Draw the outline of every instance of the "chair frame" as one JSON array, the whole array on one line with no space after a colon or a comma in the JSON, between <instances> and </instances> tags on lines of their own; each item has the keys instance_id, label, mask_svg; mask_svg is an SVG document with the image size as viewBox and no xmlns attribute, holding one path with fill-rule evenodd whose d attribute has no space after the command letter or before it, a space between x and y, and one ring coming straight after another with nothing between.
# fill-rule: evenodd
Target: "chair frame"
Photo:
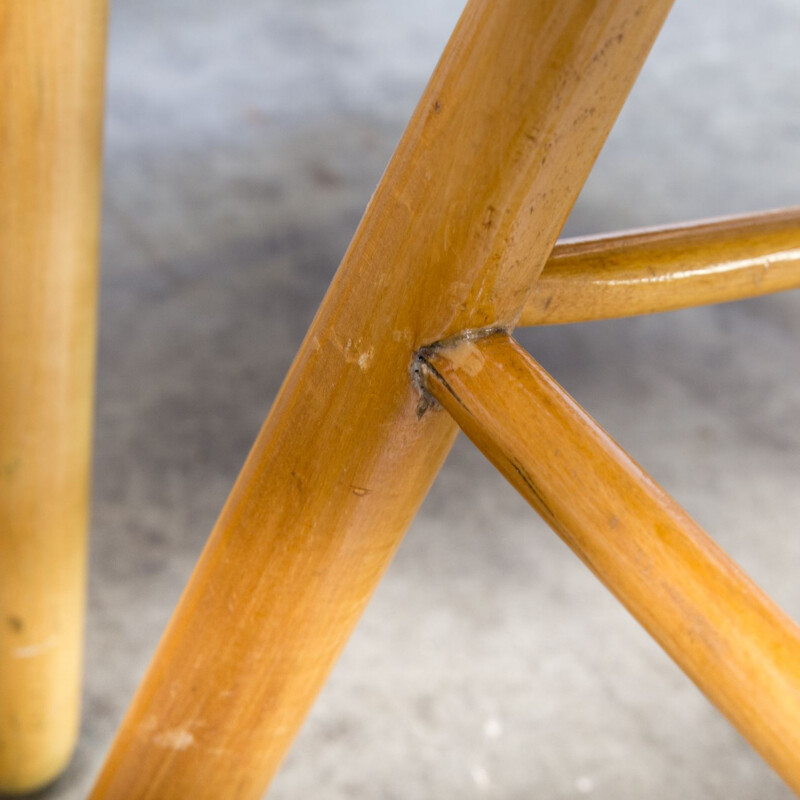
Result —
<instances>
[{"instance_id":1,"label":"chair frame","mask_svg":"<svg viewBox=\"0 0 800 800\"><path fill-rule=\"evenodd\" d=\"M263 794L434 479L460 426L653 635L793 789L800 794L800 631L510 338L515 325L573 321L655 311L785 289L800 284L800 211L792 211L557 244L556 239L671 6L671 0L470 0L370 203L333 282L270 411L119 731L91 796L93 800L257 798Z\"/></svg>"}]
</instances>

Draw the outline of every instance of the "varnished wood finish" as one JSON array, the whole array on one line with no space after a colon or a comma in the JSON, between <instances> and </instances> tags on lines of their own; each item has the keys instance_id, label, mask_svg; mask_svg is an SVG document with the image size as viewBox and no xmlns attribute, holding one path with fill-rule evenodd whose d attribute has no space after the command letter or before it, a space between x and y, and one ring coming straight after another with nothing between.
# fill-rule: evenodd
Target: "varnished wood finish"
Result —
<instances>
[{"instance_id":1,"label":"varnished wood finish","mask_svg":"<svg viewBox=\"0 0 800 800\"><path fill-rule=\"evenodd\" d=\"M671 4L665 0L646 3L635 0L471 0L385 174L248 459L116 739L93 794L94 800L260 798L432 481L457 432L445 414L417 414L419 396L408 376L414 351L422 345L467 328L514 321Z\"/></svg>"},{"instance_id":2,"label":"varnished wood finish","mask_svg":"<svg viewBox=\"0 0 800 800\"><path fill-rule=\"evenodd\" d=\"M48 783L62 770L71 755L79 726L88 489L95 339L95 312L105 8L103 0L25 0L0 6L0 327L0 792L26 791Z\"/></svg>"},{"instance_id":3,"label":"varnished wood finish","mask_svg":"<svg viewBox=\"0 0 800 800\"><path fill-rule=\"evenodd\" d=\"M555 247L522 313L519 325L535 325L576 322L637 315L742 299L800 287L800 207L771 212L561 241Z\"/></svg>"},{"instance_id":4,"label":"varnished wood finish","mask_svg":"<svg viewBox=\"0 0 800 800\"><path fill-rule=\"evenodd\" d=\"M661 488L656 485L519 345L504 333L426 354L427 387L471 439L797 793L800 789L800 631Z\"/></svg>"}]
</instances>

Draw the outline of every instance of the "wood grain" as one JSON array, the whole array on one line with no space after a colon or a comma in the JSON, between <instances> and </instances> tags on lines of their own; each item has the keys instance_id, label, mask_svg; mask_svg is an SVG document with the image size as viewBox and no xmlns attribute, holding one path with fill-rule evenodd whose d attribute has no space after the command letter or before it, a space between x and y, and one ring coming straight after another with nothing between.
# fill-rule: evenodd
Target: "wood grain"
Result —
<instances>
[{"instance_id":1,"label":"wood grain","mask_svg":"<svg viewBox=\"0 0 800 800\"><path fill-rule=\"evenodd\" d=\"M94 800L260 798L431 484L455 436L456 426L444 414L418 416L419 395L408 376L414 353L422 345L469 328L515 321L670 6L667 0L646 3L632 0L472 0L467 7L374 196L244 467L121 728L92 795Z\"/></svg>"},{"instance_id":2,"label":"wood grain","mask_svg":"<svg viewBox=\"0 0 800 800\"><path fill-rule=\"evenodd\" d=\"M98 224L99 219L105 4L100 0L27 0L2 4L0 11L0 348L0 792L26 792L49 782L62 770L71 755L79 727L89 470L95 343Z\"/></svg>"},{"instance_id":3,"label":"wood grain","mask_svg":"<svg viewBox=\"0 0 800 800\"><path fill-rule=\"evenodd\" d=\"M737 300L800 287L800 207L635 231L564 240L557 243L521 315L519 325L539 325L577 322L645 314Z\"/></svg>"},{"instance_id":4,"label":"wood grain","mask_svg":"<svg viewBox=\"0 0 800 800\"><path fill-rule=\"evenodd\" d=\"M800 630L630 457L618 446L512 338L502 334L474 341L463 341L453 348L429 350L424 357L428 389L471 439L767 761L796 792L800 792Z\"/></svg>"}]
</instances>

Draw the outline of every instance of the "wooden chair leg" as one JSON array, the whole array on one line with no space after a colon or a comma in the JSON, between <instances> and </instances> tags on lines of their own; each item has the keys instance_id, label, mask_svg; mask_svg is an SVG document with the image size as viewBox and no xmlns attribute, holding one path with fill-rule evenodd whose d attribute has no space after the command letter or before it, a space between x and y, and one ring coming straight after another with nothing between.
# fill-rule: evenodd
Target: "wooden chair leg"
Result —
<instances>
[{"instance_id":1,"label":"wooden chair leg","mask_svg":"<svg viewBox=\"0 0 800 800\"><path fill-rule=\"evenodd\" d=\"M449 347L432 349L423 355L428 387L462 429L715 704L796 792L800 792L800 629L741 571L700 527L622 451L537 363L510 336L499 334Z\"/></svg>"},{"instance_id":2,"label":"wooden chair leg","mask_svg":"<svg viewBox=\"0 0 800 800\"><path fill-rule=\"evenodd\" d=\"M5 4L0 15L0 278L0 792L27 792L56 778L72 754L79 726L90 447L94 365L105 9L104 0L31 1Z\"/></svg>"},{"instance_id":3,"label":"wooden chair leg","mask_svg":"<svg viewBox=\"0 0 800 800\"><path fill-rule=\"evenodd\" d=\"M514 323L670 6L670 1L610 0L471 0L384 176L227 503L115 741L92 795L95 800L260 798L435 475L456 433L445 414L422 414L409 371L417 347L467 328Z\"/></svg>"}]
</instances>

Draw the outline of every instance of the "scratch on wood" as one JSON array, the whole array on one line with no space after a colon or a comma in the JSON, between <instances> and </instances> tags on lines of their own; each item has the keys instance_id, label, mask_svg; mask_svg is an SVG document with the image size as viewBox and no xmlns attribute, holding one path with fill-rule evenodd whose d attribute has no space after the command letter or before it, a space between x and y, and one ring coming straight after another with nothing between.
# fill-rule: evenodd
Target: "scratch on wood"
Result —
<instances>
[{"instance_id":1,"label":"scratch on wood","mask_svg":"<svg viewBox=\"0 0 800 800\"><path fill-rule=\"evenodd\" d=\"M543 512L547 514L551 518L555 519L555 515L526 471L515 459L509 457L509 463L519 476L525 485L541 506Z\"/></svg>"},{"instance_id":2,"label":"scratch on wood","mask_svg":"<svg viewBox=\"0 0 800 800\"><path fill-rule=\"evenodd\" d=\"M176 729L164 731L155 735L152 741L156 746L177 751L182 751L187 749L195 744L195 738L189 730L179 728Z\"/></svg>"},{"instance_id":3,"label":"scratch on wood","mask_svg":"<svg viewBox=\"0 0 800 800\"><path fill-rule=\"evenodd\" d=\"M55 648L59 642L59 637L56 635L51 635L42 641L37 643L13 648L11 652L12 657L16 659L25 659L34 658Z\"/></svg>"}]
</instances>

